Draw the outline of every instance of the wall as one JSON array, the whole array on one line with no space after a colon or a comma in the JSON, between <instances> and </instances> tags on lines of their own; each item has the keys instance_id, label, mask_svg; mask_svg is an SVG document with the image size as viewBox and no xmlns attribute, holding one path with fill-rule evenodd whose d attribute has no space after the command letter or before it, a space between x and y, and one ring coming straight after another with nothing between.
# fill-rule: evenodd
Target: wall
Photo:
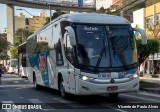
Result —
<instances>
[{"instance_id":1,"label":"wall","mask_svg":"<svg viewBox=\"0 0 160 112\"><path fill-rule=\"evenodd\" d=\"M112 4L112 0L96 0L96 10L98 10L102 7L104 7L104 9L105 9L109 8Z\"/></svg>"}]
</instances>

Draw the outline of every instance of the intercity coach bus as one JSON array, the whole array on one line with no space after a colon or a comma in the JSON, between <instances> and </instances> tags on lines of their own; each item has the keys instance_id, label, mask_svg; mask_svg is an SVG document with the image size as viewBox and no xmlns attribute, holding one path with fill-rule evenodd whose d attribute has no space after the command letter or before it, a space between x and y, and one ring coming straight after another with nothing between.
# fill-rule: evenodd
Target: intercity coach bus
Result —
<instances>
[{"instance_id":1,"label":"intercity coach bus","mask_svg":"<svg viewBox=\"0 0 160 112\"><path fill-rule=\"evenodd\" d=\"M27 63L29 75L29 80L33 82L36 88L38 89L43 86L55 89L60 91L62 97L67 97L68 93L78 95L97 95L108 94L113 97L117 97L119 93L126 92L131 92L138 91L139 87L138 66L139 66L137 49L134 35L134 31L139 32L141 35L143 45L147 43L145 32L141 29L137 28L132 28L129 22L125 19L121 17L103 14L85 13L76 13L74 14L66 14L59 17L55 19L47 25L30 36L27 40Z\"/></svg>"},{"instance_id":2,"label":"intercity coach bus","mask_svg":"<svg viewBox=\"0 0 160 112\"><path fill-rule=\"evenodd\" d=\"M22 77L26 77L27 79L28 75L27 72L26 59L26 42L23 43L18 46L18 75Z\"/></svg>"}]
</instances>

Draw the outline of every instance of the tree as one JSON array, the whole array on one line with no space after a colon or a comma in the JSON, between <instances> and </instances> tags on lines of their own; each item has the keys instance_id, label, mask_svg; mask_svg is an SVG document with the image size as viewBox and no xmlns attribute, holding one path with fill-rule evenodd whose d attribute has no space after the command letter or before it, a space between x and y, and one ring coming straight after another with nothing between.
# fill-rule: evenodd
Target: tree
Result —
<instances>
[{"instance_id":1,"label":"tree","mask_svg":"<svg viewBox=\"0 0 160 112\"><path fill-rule=\"evenodd\" d=\"M149 38L154 39L158 42L160 43L160 34L159 36L160 32L160 23L156 22L156 18L153 22L151 18L146 18L145 25L145 27L148 39ZM152 65L152 73L153 75L155 71L154 64L154 54L155 54L153 51L152 56L153 54Z\"/></svg>"},{"instance_id":2,"label":"tree","mask_svg":"<svg viewBox=\"0 0 160 112\"><path fill-rule=\"evenodd\" d=\"M0 36L0 53L7 50L8 49L9 49L11 44L7 41L6 34L3 34L1 38Z\"/></svg>"},{"instance_id":3,"label":"tree","mask_svg":"<svg viewBox=\"0 0 160 112\"><path fill-rule=\"evenodd\" d=\"M55 14L54 12L51 18L51 20L53 20L61 15L65 14L67 13L60 10L56 10ZM45 24L48 24L50 22L50 18L48 17Z\"/></svg>"},{"instance_id":4,"label":"tree","mask_svg":"<svg viewBox=\"0 0 160 112\"><path fill-rule=\"evenodd\" d=\"M3 66L4 64L4 60L8 59L9 57L7 54L7 50L9 49L11 45L7 40L7 35L8 34L4 33L0 36L0 58L3 62Z\"/></svg>"},{"instance_id":5,"label":"tree","mask_svg":"<svg viewBox=\"0 0 160 112\"><path fill-rule=\"evenodd\" d=\"M18 47L13 47L12 49L11 47L10 53L10 57L11 59L15 59L18 58Z\"/></svg>"},{"instance_id":6,"label":"tree","mask_svg":"<svg viewBox=\"0 0 160 112\"><path fill-rule=\"evenodd\" d=\"M15 36L15 46L17 46L26 41L27 41L27 38L32 34L34 33L32 31L31 33L28 29L24 28L20 28L16 31Z\"/></svg>"},{"instance_id":7,"label":"tree","mask_svg":"<svg viewBox=\"0 0 160 112\"><path fill-rule=\"evenodd\" d=\"M26 42L28 37L34 32L29 32L29 30L25 28L20 28L16 31L15 36L15 43L14 47L10 49L10 58L13 59L18 58L18 46L24 42Z\"/></svg>"},{"instance_id":8,"label":"tree","mask_svg":"<svg viewBox=\"0 0 160 112\"><path fill-rule=\"evenodd\" d=\"M106 9L105 11L104 7L101 7L100 9L95 12L103 14L106 13Z\"/></svg>"},{"instance_id":9,"label":"tree","mask_svg":"<svg viewBox=\"0 0 160 112\"><path fill-rule=\"evenodd\" d=\"M145 45L143 45L141 39L137 39L136 42L137 42L138 56L139 56L138 59L140 64L144 62L149 56L149 55L157 53L159 50L160 45L159 42L154 39L149 39L147 40L147 44Z\"/></svg>"}]
</instances>

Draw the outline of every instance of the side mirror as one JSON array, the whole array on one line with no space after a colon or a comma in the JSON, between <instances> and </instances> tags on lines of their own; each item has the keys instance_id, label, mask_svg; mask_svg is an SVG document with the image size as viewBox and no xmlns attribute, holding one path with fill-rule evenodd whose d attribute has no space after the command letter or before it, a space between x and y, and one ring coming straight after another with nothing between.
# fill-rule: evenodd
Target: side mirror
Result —
<instances>
[{"instance_id":1,"label":"side mirror","mask_svg":"<svg viewBox=\"0 0 160 112\"><path fill-rule=\"evenodd\" d=\"M141 35L142 42L143 46L145 44L147 44L147 40L145 31L139 28L133 28L133 31L136 31L140 33Z\"/></svg>"},{"instance_id":2,"label":"side mirror","mask_svg":"<svg viewBox=\"0 0 160 112\"><path fill-rule=\"evenodd\" d=\"M68 32L70 40L70 44L72 45L76 45L75 33L73 28L69 26L68 26L65 28Z\"/></svg>"}]
</instances>

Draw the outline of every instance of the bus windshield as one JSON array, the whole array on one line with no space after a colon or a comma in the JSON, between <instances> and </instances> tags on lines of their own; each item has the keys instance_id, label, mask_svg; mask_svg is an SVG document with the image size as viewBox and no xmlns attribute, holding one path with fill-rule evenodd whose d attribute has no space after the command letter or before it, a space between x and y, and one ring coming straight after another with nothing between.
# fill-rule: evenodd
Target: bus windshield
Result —
<instances>
[{"instance_id":1,"label":"bus windshield","mask_svg":"<svg viewBox=\"0 0 160 112\"><path fill-rule=\"evenodd\" d=\"M10 62L10 66L13 67L19 66L18 65L18 60L11 60Z\"/></svg>"},{"instance_id":2,"label":"bus windshield","mask_svg":"<svg viewBox=\"0 0 160 112\"><path fill-rule=\"evenodd\" d=\"M119 68L127 66L134 64L138 62L137 51L135 43L135 40L133 36L133 32L131 26L129 25L85 25L78 24L76 27L75 32L76 30L77 49L76 51L77 51L78 64L84 65L92 67L119 67Z\"/></svg>"}]
</instances>

